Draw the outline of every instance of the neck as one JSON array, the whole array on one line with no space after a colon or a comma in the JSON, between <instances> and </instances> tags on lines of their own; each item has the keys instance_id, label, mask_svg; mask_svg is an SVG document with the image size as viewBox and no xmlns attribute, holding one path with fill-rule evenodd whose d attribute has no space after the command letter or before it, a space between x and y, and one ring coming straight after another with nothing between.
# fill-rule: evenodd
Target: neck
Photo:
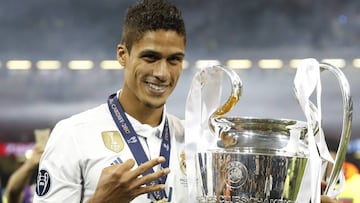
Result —
<instances>
[{"instance_id":1,"label":"neck","mask_svg":"<svg viewBox=\"0 0 360 203\"><path fill-rule=\"evenodd\" d=\"M157 126L161 123L163 110L164 110L164 107L158 108L157 109L148 107L146 106L142 103L138 101L134 102L134 101L127 98L126 98L120 94L119 99L119 101L121 105L125 112L143 124L147 124L153 127Z\"/></svg>"}]
</instances>

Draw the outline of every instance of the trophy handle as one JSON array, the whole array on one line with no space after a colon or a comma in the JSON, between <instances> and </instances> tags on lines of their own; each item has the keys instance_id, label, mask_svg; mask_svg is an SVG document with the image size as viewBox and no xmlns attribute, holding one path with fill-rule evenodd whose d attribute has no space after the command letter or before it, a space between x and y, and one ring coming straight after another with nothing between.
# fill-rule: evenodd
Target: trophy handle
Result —
<instances>
[{"instance_id":1,"label":"trophy handle","mask_svg":"<svg viewBox=\"0 0 360 203\"><path fill-rule=\"evenodd\" d=\"M347 79L343 73L340 69L332 65L325 63L320 63L320 71L327 70L331 72L331 73L335 75L340 85L342 94L343 104L343 119L342 130L339 144L335 159L335 162L330 175L329 181L325 189L325 194L328 194L330 188L333 188L333 185L336 184L337 179L342 168L343 162L344 162L348 144L350 140L351 131L352 125L352 119L353 105L350 93L350 86Z\"/></svg>"},{"instance_id":2,"label":"trophy handle","mask_svg":"<svg viewBox=\"0 0 360 203\"><path fill-rule=\"evenodd\" d=\"M229 68L225 66L219 65L215 65L217 66L212 66L211 68L219 70L225 72L227 76L228 76L231 82L231 93L227 100L210 115L208 124L209 124L210 129L215 135L219 135L219 133L218 129L223 130L228 128L230 124L231 123L224 120L225 121L223 121L219 118L231 110L236 104L239 100L242 92L242 82L239 76L236 72Z\"/></svg>"}]
</instances>

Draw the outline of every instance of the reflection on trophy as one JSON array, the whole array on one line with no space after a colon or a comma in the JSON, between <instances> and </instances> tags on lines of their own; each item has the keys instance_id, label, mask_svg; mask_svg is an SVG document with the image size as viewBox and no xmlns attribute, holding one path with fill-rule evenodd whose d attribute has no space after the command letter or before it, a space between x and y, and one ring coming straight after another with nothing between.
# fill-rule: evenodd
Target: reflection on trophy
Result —
<instances>
[{"instance_id":1,"label":"reflection on trophy","mask_svg":"<svg viewBox=\"0 0 360 203\"><path fill-rule=\"evenodd\" d=\"M239 76L230 69L222 66L214 66L209 69L219 69L226 73L232 84L232 92L227 101L213 112L209 118L209 130L217 137L216 146L197 152L195 157L196 175L196 201L205 203L257 202L297 202L301 184L306 173L306 167L309 162L309 126L306 122L286 119L275 119L248 117L225 117L224 115L232 109L240 98L242 85ZM347 80L339 69L329 64L320 64L320 71L327 70L333 73L340 83L343 97L344 108L343 129L335 162L328 184L328 188L336 184L346 152L346 148L350 138L352 111L352 105L349 87ZM321 132L318 122L313 122L311 126L314 136ZM311 102L311 112L314 116L317 110ZM296 150L291 147L296 145Z\"/></svg>"}]
</instances>

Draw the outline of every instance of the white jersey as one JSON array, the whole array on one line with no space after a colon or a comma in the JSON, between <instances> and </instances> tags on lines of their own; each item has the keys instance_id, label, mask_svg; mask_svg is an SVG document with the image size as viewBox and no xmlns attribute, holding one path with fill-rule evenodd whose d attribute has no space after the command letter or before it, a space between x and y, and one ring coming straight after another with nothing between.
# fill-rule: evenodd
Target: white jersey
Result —
<instances>
[{"instance_id":1,"label":"white jersey","mask_svg":"<svg viewBox=\"0 0 360 203\"><path fill-rule=\"evenodd\" d=\"M121 135L114 121L106 103L99 106L61 121L56 125L52 132L40 162L37 184L37 191L34 197L34 202L58 203L63 202L69 203L74 202L84 202L91 197L95 190L103 168L134 158L127 144ZM165 191L168 198L168 202L181 203L187 202L187 187L185 171L184 136L184 131L183 126L180 120L174 116L164 113L168 117L171 139L171 146L169 167L171 171L167 178ZM158 157L160 153L161 137L165 118L158 127L154 128L148 125L143 125L133 118L128 116L128 118L139 137L142 146L150 159ZM148 194L144 194L134 199L131 203L144 203L157 202ZM154 168L155 172L159 168Z\"/></svg>"}]
</instances>

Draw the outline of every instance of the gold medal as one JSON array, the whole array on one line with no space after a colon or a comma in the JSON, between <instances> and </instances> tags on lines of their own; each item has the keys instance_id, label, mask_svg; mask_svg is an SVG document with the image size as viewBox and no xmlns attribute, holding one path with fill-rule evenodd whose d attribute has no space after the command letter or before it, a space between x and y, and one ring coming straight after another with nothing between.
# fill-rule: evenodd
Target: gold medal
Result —
<instances>
[{"instance_id":1,"label":"gold medal","mask_svg":"<svg viewBox=\"0 0 360 203\"><path fill-rule=\"evenodd\" d=\"M167 200L163 199L161 200L159 200L155 203L167 203Z\"/></svg>"}]
</instances>

